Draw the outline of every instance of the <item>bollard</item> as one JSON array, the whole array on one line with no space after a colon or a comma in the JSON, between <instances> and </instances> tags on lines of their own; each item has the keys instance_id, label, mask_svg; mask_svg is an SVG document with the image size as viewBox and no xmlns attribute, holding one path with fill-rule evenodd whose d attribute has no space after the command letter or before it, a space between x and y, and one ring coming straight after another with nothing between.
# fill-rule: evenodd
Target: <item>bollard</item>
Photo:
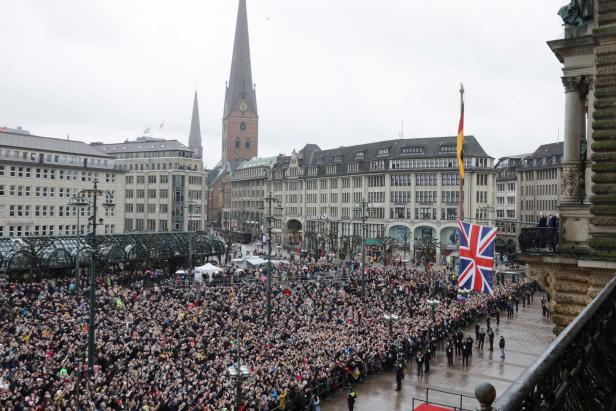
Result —
<instances>
[{"instance_id":1,"label":"bollard","mask_svg":"<svg viewBox=\"0 0 616 411\"><path fill-rule=\"evenodd\" d=\"M475 398L479 401L480 405L477 409L477 411L493 411L492 404L496 398L496 390L491 384L487 383L480 383L475 388Z\"/></svg>"}]
</instances>

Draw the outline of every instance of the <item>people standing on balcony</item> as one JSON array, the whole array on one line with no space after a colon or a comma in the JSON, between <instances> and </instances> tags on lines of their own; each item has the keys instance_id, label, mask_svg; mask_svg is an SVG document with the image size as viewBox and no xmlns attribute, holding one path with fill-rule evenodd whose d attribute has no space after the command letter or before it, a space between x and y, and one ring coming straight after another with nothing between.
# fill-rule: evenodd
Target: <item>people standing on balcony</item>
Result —
<instances>
[{"instance_id":1,"label":"people standing on balcony","mask_svg":"<svg viewBox=\"0 0 616 411\"><path fill-rule=\"evenodd\" d=\"M537 226L543 228L547 227L548 225L548 220L544 213L540 213L539 221Z\"/></svg>"}]
</instances>

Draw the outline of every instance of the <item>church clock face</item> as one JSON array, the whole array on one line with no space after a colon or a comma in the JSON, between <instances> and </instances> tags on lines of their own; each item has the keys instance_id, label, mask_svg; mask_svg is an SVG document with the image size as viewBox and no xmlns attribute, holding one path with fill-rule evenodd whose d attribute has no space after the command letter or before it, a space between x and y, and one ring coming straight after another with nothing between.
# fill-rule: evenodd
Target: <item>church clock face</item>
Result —
<instances>
[{"instance_id":1,"label":"church clock face","mask_svg":"<svg viewBox=\"0 0 616 411\"><path fill-rule=\"evenodd\" d=\"M248 108L248 106L246 102L242 101L239 105L239 107L240 111L245 112Z\"/></svg>"}]
</instances>

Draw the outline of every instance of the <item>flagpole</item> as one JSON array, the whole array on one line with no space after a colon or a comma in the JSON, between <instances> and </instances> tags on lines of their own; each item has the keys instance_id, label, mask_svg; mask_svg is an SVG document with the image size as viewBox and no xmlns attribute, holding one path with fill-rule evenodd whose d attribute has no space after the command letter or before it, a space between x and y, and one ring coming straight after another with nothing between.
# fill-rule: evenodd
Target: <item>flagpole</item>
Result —
<instances>
[{"instance_id":1,"label":"flagpole","mask_svg":"<svg viewBox=\"0 0 616 411\"><path fill-rule=\"evenodd\" d=\"M464 176L460 174L459 201L459 219L464 221ZM463 122L464 108L464 102L463 98L464 94L464 88L461 82L460 91L461 119ZM463 158L458 160L463 162Z\"/></svg>"}]
</instances>

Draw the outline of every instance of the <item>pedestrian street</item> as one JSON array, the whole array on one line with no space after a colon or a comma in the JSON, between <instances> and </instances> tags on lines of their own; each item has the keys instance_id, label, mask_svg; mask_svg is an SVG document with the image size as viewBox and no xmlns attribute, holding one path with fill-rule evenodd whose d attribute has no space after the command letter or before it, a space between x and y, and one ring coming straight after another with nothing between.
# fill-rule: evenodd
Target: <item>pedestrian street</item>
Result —
<instances>
[{"instance_id":1,"label":"pedestrian street","mask_svg":"<svg viewBox=\"0 0 616 411\"><path fill-rule=\"evenodd\" d=\"M490 352L487 340L483 351L478 351L472 323L465 330L465 336L471 335L475 341L469 367L462 370L462 356L454 357L454 367L447 367L447 359L444 351L438 350L436 356L431 362L430 371L418 380L415 359L411 360L407 365L401 391L397 392L394 372L390 371L373 376L354 386L358 395L353 411L386 410L399 410L408 411L412 409L413 398L426 399L426 388L466 395L473 398L463 398L463 409L474 409L479 405L474 399L474 387L481 382L489 382L496 388L497 396L506 390L545 350L554 337L552 333L553 325L549 319L542 317L541 302L542 292L537 292L530 306L524 307L520 303L518 312L511 318L507 318L506 311L501 312L500 323L497 327L494 317L490 320L495 332L494 351ZM329 400L322 401L322 411L347 411L347 392L341 392ZM446 405L459 407L461 397L433 391L429 391L429 401ZM498 344L501 334L506 338L506 358L501 360ZM485 329L485 318L479 323ZM416 400L415 406L423 403Z\"/></svg>"}]
</instances>

